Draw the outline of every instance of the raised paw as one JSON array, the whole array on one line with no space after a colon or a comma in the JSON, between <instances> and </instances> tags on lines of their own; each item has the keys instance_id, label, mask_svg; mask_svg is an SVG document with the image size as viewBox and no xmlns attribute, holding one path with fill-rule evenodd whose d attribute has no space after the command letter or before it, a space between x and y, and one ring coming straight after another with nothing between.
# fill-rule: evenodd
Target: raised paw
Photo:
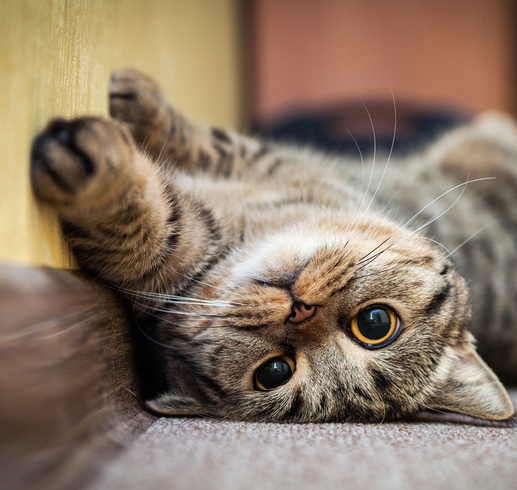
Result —
<instances>
[{"instance_id":1,"label":"raised paw","mask_svg":"<svg viewBox=\"0 0 517 490\"><path fill-rule=\"evenodd\" d=\"M138 144L152 144L152 140L157 136L161 136L161 129L170 121L167 112L168 105L158 85L150 78L134 69L122 68L112 74L109 90L110 116L126 124Z\"/></svg>"},{"instance_id":2,"label":"raised paw","mask_svg":"<svg viewBox=\"0 0 517 490\"><path fill-rule=\"evenodd\" d=\"M34 139L31 154L31 182L35 195L41 200L57 206L70 206L82 199L95 199L107 192L120 173L121 169L133 160L135 149L131 137L121 125L115 122L101 118L90 117L71 120L56 119L50 122L46 128Z\"/></svg>"}]
</instances>

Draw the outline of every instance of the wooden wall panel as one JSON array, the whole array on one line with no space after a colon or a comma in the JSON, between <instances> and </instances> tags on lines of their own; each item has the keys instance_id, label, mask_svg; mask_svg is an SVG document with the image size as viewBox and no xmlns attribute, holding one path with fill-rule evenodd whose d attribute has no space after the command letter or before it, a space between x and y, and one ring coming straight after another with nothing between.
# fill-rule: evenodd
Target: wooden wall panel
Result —
<instances>
[{"instance_id":1,"label":"wooden wall panel","mask_svg":"<svg viewBox=\"0 0 517 490\"><path fill-rule=\"evenodd\" d=\"M0 5L0 259L40 264L71 265L71 259L60 239L55 220L51 213L36 208L30 193L28 167L30 139L51 117L107 113L107 87L110 71L121 66L130 66L146 71L158 79L178 107L191 115L221 126L239 126L241 116L237 0L1 0Z\"/></svg>"},{"instance_id":2,"label":"wooden wall panel","mask_svg":"<svg viewBox=\"0 0 517 490\"><path fill-rule=\"evenodd\" d=\"M349 97L391 97L392 88L396 98L411 99L427 103L452 103L472 110L499 109L514 112L516 99L515 74L515 24L515 0L253 0L255 62L255 92L253 113L256 120L266 120L288 108L330 103Z\"/></svg>"}]
</instances>

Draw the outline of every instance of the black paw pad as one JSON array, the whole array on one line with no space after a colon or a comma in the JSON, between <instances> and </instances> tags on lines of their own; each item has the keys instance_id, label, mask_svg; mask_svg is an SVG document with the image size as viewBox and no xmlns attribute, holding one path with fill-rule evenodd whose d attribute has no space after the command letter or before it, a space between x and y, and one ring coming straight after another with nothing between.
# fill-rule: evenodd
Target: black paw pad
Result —
<instances>
[{"instance_id":1,"label":"black paw pad","mask_svg":"<svg viewBox=\"0 0 517 490\"><path fill-rule=\"evenodd\" d=\"M92 161L76 142L76 135L85 122L81 120L71 121L56 119L49 124L46 129L34 139L31 151L31 178L35 192L42 198L49 200L54 200L58 198L56 192L72 195L81 189L95 172L95 167ZM54 186L56 190L52 191Z\"/></svg>"},{"instance_id":2,"label":"black paw pad","mask_svg":"<svg viewBox=\"0 0 517 490\"><path fill-rule=\"evenodd\" d=\"M94 172L95 168L92 161L75 141L75 136L77 132L86 122L83 120L68 121L61 119L57 119L51 122L46 132L63 146L69 149L74 155L80 163L83 169L85 176L91 176Z\"/></svg>"}]
</instances>

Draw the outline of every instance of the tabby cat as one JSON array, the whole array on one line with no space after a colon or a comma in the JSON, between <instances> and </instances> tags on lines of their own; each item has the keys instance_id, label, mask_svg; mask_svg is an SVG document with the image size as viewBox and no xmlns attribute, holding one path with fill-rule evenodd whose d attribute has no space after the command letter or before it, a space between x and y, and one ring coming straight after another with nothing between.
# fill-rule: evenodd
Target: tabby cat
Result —
<instances>
[{"instance_id":1,"label":"tabby cat","mask_svg":"<svg viewBox=\"0 0 517 490\"><path fill-rule=\"evenodd\" d=\"M30 176L36 197L57 211L66 238L82 269L122 293L130 301L142 341L147 342L141 362L148 382L146 406L160 415L197 415L236 420L277 422L384 421L407 416L426 409L495 421L511 418L515 409L501 382L478 355L469 326L493 354L492 363L509 383L517 379L517 128L503 117L485 117L440 139L424 152L402 160L374 154L372 166L362 156L352 159L269 143L190 121L170 106L154 81L133 69L119 69L110 83L110 119L95 117L52 121L33 141Z\"/></svg>"}]
</instances>

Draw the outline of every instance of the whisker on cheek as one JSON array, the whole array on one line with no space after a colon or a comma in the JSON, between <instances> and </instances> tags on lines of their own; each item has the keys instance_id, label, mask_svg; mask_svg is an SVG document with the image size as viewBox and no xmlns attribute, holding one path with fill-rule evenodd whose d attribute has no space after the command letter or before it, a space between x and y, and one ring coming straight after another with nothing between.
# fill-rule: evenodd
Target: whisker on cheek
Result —
<instances>
[{"instance_id":1,"label":"whisker on cheek","mask_svg":"<svg viewBox=\"0 0 517 490\"><path fill-rule=\"evenodd\" d=\"M88 313L97 309L96 305L83 310L77 311L44 321L28 327L20 331L11 334L0 336L0 343L8 343L20 339L27 338L42 340L49 339L68 332L73 329L80 327L93 320L100 315ZM53 330L58 330L51 333L49 333Z\"/></svg>"}]
</instances>

